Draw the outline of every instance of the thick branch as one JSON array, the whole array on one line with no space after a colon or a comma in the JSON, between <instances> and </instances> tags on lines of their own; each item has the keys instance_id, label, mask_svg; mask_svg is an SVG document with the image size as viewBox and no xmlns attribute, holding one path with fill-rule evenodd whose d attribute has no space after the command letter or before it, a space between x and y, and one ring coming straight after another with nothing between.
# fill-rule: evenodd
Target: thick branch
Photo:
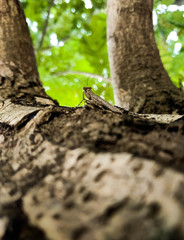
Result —
<instances>
[{"instance_id":1,"label":"thick branch","mask_svg":"<svg viewBox=\"0 0 184 240\"><path fill-rule=\"evenodd\" d=\"M184 122L182 118L170 124L159 124L153 121L130 117L126 114L121 115L97 108L92 109L88 106L81 108L71 108L51 106L28 106L17 103L5 102L1 109L0 130L1 157L0 166L0 215L1 237L5 240L11 239L7 233L13 235L18 234L20 240L26 233L28 239L47 239L39 237L32 237L39 229L43 231L49 239L56 240L105 240L109 239L134 240L142 239L147 240L163 239L168 240L174 239L179 240L184 239L183 219L184 215L184 196L183 192L184 184L184 150L183 145L184 137L182 133ZM33 225L32 231L27 231L30 226L25 225L25 215L29 225ZM11 117L9 111L13 111ZM16 109L19 109L19 116Z\"/></svg>"}]
</instances>

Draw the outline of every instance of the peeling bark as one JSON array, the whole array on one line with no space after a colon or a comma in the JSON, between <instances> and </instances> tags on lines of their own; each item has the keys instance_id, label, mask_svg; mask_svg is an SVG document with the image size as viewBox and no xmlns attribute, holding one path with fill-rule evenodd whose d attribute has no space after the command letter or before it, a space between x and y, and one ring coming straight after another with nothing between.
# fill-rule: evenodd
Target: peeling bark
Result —
<instances>
[{"instance_id":1,"label":"peeling bark","mask_svg":"<svg viewBox=\"0 0 184 240\"><path fill-rule=\"evenodd\" d=\"M176 88L170 79L162 64L157 47L155 42L152 21L152 9L153 1L149 0L130 0L126 1L116 0L109 0L107 8L108 14L108 43L109 57L111 69L116 104L128 110L141 113L180 113L184 112L184 96L183 92Z\"/></svg>"}]
</instances>

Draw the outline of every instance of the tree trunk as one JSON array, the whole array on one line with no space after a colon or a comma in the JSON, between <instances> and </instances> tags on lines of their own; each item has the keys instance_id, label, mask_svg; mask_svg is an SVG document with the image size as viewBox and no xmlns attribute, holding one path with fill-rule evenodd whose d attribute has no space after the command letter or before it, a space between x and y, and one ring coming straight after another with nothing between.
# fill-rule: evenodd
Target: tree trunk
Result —
<instances>
[{"instance_id":1,"label":"tree trunk","mask_svg":"<svg viewBox=\"0 0 184 240\"><path fill-rule=\"evenodd\" d=\"M1 61L5 63L7 58L8 64L1 65L0 76L6 75L5 84L14 80L14 84L10 84L0 103L0 240L47 240L128 240L157 240L184 239L184 196L183 192L184 182L184 151L183 147L184 137L183 133L184 125L183 115L175 117L168 115L147 119L138 116L134 117L125 112L124 114L113 113L107 109L88 104L84 107L78 108L60 107L46 96L39 82L30 38L27 29L27 41L30 48L27 54L27 45L19 45L22 31L14 38L16 30L14 23L10 21L10 9L19 13L15 19L21 19L19 29L25 27L25 20L18 1L0 0L1 6L5 6L0 14L5 14L6 18L0 22L0 30L6 28L12 29L5 40L17 47L15 56L6 46ZM32 69L30 74L17 75L24 64ZM19 53L20 47L28 56L32 56L32 60L24 56L20 58ZM16 99L14 95L14 87L17 94L21 93ZM8 75L11 69L13 75ZM11 68L14 61L15 68ZM24 86L23 91L20 84ZM12 43L9 39L14 39Z\"/></svg>"},{"instance_id":2,"label":"tree trunk","mask_svg":"<svg viewBox=\"0 0 184 240\"><path fill-rule=\"evenodd\" d=\"M174 86L165 70L161 61L157 47L155 42L152 21L152 10L153 0L128 0L124 1L120 0L109 0L107 10L108 8L108 44L109 56L116 104L128 110L143 113L167 113L184 112L184 96L182 92Z\"/></svg>"},{"instance_id":3,"label":"tree trunk","mask_svg":"<svg viewBox=\"0 0 184 240\"><path fill-rule=\"evenodd\" d=\"M20 99L25 99L30 102L34 102L36 97L42 97L50 99L45 93L43 88L39 79L33 47L32 42L23 11L20 5L18 0L0 0L0 31L0 53L1 51L0 60L0 93L1 99L5 99L10 98L15 100Z\"/></svg>"}]
</instances>

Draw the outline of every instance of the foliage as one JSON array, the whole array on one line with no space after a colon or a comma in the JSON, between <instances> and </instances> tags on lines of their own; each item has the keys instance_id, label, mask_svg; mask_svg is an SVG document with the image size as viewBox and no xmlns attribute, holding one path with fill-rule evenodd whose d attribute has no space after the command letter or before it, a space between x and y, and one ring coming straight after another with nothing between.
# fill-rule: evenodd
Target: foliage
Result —
<instances>
[{"instance_id":1,"label":"foliage","mask_svg":"<svg viewBox=\"0 0 184 240\"><path fill-rule=\"evenodd\" d=\"M180 6L172 5L173 0L165 0L163 1L155 1L155 12L157 15L157 24L155 24L155 36L158 48L159 48L162 61L171 78L175 85L179 87L180 81L184 83L184 69L183 65L184 59L184 44L183 46L184 40L184 5Z\"/></svg>"},{"instance_id":2,"label":"foliage","mask_svg":"<svg viewBox=\"0 0 184 240\"><path fill-rule=\"evenodd\" d=\"M51 97L58 100L61 105L75 106L82 100L82 87L87 84L93 87L96 93L104 97L109 101L113 102L113 94L111 85L105 78L110 79L110 74L106 42L106 14L105 12L106 0L55 0L53 5L50 9L50 14L48 20L48 24L45 35L43 34L51 0L42 0L38 1L26 0L21 0L31 32L35 49L40 76L46 91ZM169 7L173 0L155 0L154 12L158 19L155 25L155 37L161 54L162 60L174 83L178 86L178 79L184 80L184 71L182 67L182 62L184 62L184 47L178 44L184 42L183 28L184 26L183 21L184 11L177 10L173 12L169 11ZM173 32L178 36L177 40L173 40L168 37ZM42 36L44 35L43 44L39 47ZM176 46L181 47L181 49L176 51ZM162 5L164 11L160 10Z\"/></svg>"}]
</instances>

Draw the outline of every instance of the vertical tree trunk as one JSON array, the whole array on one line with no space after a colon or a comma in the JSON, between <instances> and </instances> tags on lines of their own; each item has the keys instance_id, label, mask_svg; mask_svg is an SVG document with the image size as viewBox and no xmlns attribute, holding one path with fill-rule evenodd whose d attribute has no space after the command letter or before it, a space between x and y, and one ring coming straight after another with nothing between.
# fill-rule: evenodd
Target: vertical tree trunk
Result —
<instances>
[{"instance_id":1,"label":"vertical tree trunk","mask_svg":"<svg viewBox=\"0 0 184 240\"><path fill-rule=\"evenodd\" d=\"M0 0L0 65L0 95L2 99L11 98L27 98L27 99L36 95L38 96L47 97L41 84L39 78L32 42L23 11L18 0Z\"/></svg>"},{"instance_id":2,"label":"vertical tree trunk","mask_svg":"<svg viewBox=\"0 0 184 240\"><path fill-rule=\"evenodd\" d=\"M136 112L157 113L170 113L177 109L181 112L183 111L184 96L180 90L176 88L170 79L162 64L157 47L155 42L152 21L152 14L153 0L108 0L108 43L109 57L112 75L116 104L125 108Z\"/></svg>"}]
</instances>

